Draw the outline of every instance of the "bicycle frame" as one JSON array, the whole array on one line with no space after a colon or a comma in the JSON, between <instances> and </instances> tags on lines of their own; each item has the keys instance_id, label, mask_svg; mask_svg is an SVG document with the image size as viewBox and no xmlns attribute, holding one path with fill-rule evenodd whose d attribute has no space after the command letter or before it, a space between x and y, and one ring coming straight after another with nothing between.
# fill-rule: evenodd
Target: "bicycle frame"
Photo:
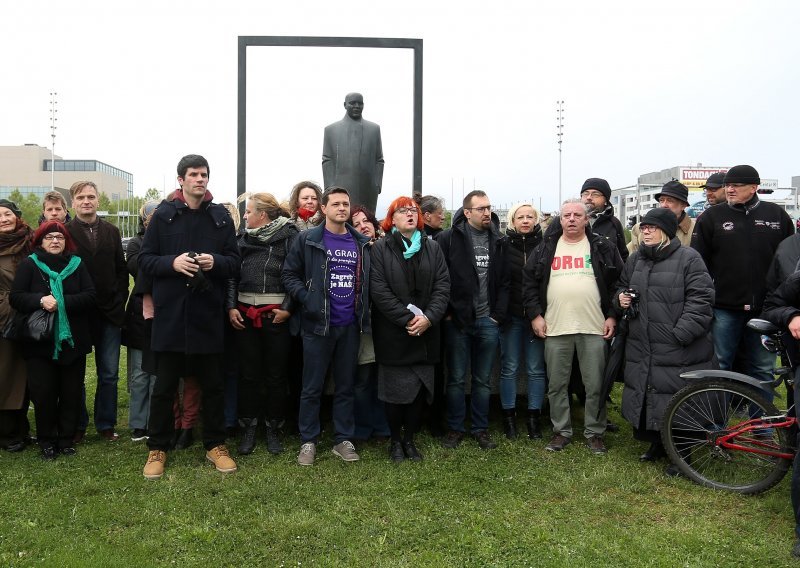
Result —
<instances>
[{"instance_id":1,"label":"bicycle frame","mask_svg":"<svg viewBox=\"0 0 800 568\"><path fill-rule=\"evenodd\" d=\"M717 446L727 449L740 451L785 459L793 459L795 454L761 448L776 448L774 444L763 440L753 439L748 439L748 447L736 443L736 438L740 435L770 428L783 428L787 429L798 423L796 418L783 415L778 416L755 418L739 424L731 431L722 435L714 436L715 440L710 440Z\"/></svg>"}]
</instances>

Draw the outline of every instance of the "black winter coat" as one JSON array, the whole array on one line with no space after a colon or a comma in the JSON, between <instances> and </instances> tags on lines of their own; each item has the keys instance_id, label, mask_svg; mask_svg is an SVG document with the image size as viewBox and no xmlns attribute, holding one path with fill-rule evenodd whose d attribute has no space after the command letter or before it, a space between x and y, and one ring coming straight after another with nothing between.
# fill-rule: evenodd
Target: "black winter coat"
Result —
<instances>
[{"instance_id":1,"label":"black winter coat","mask_svg":"<svg viewBox=\"0 0 800 568\"><path fill-rule=\"evenodd\" d=\"M224 349L224 326L227 321L223 303L226 280L237 276L240 263L233 222L227 210L221 205L205 202L196 210L191 210L185 202L176 199L162 202L155 211L146 231L139 256L139 270L151 277L155 316L153 322L151 347L155 352L204 353L222 353ZM176 256L189 251L212 254L214 258L213 268L203 273L211 286L207 291L199 291L189 286L188 278L174 270L172 264Z\"/></svg>"},{"instance_id":2,"label":"black winter coat","mask_svg":"<svg viewBox=\"0 0 800 568\"><path fill-rule=\"evenodd\" d=\"M664 250L654 253L652 247L642 247L631 255L625 266L614 296L614 305L619 306L618 295L627 288L635 288L640 292L639 316L629 321L625 355L626 362L622 409L623 416L637 429L644 423L646 430L658 431L667 405L674 394L688 383L678 375L686 371L711 368L714 353L710 330L713 317L714 287L701 256L694 249L683 247L676 237Z\"/></svg>"},{"instance_id":3,"label":"black winter coat","mask_svg":"<svg viewBox=\"0 0 800 568\"><path fill-rule=\"evenodd\" d=\"M784 239L778 246L766 276L766 284L768 292L772 292L792 274L800 270L800 233L797 233Z\"/></svg>"},{"instance_id":4,"label":"black winter coat","mask_svg":"<svg viewBox=\"0 0 800 568\"><path fill-rule=\"evenodd\" d=\"M436 241L441 248L449 270L451 288L448 312L458 327L462 328L473 324L475 320L475 312L473 302L474 297L479 291L478 273L475 264L473 249L467 226L467 220L461 207L454 215L453 227L442 232L436 237ZM490 259L488 271L488 293L490 317L501 324L508 318L509 285L506 256L506 238L500 234L493 222L489 229L489 237Z\"/></svg>"},{"instance_id":5,"label":"black winter coat","mask_svg":"<svg viewBox=\"0 0 800 568\"><path fill-rule=\"evenodd\" d=\"M800 316L800 272L796 272L788 276L788 277L774 292L767 296L764 306L763 312L761 317L782 328L786 328L795 316Z\"/></svg>"},{"instance_id":6,"label":"black winter coat","mask_svg":"<svg viewBox=\"0 0 800 568\"><path fill-rule=\"evenodd\" d=\"M95 287L83 260L76 270L62 282L64 301L74 345L70 347L64 342L57 363L66 365L91 352L92 346L89 323L95 308ZM50 294L49 278L41 272L31 259L26 257L17 268L10 297L10 303L18 313L32 313L40 308L40 299ZM54 346L53 339L41 342L19 342L24 359L35 358L52 361ZM64 269L72 256L69 252L59 255L50 254L39 248L35 251L38 259L56 273Z\"/></svg>"},{"instance_id":7,"label":"black winter coat","mask_svg":"<svg viewBox=\"0 0 800 568\"><path fill-rule=\"evenodd\" d=\"M534 250L542 241L542 231L540 226L536 225L532 233L527 235L521 234L511 229L507 229L506 233L508 240L508 244L506 248L509 273L510 290L509 295L509 316L525 317L525 312L522 289L524 267Z\"/></svg>"},{"instance_id":8,"label":"black winter coat","mask_svg":"<svg viewBox=\"0 0 800 568\"><path fill-rule=\"evenodd\" d=\"M546 233L542 242L528 259L523 272L523 300L526 316L532 320L539 316L545 316L547 305L547 291L549 284L552 263L558 242L563 233L561 225L551 224ZM612 305L611 298L622 269L622 262L618 250L605 238L595 234L589 234L591 263L600 295L601 309L606 318L610 317L619 318L620 311Z\"/></svg>"},{"instance_id":9,"label":"black winter coat","mask_svg":"<svg viewBox=\"0 0 800 568\"><path fill-rule=\"evenodd\" d=\"M81 257L95 285L97 311L106 319L120 328L125 322L125 306L128 296L129 279L119 230L113 225L100 218L97 228L97 240L94 252L78 219L72 219L66 226L78 249L76 254Z\"/></svg>"},{"instance_id":10,"label":"black winter coat","mask_svg":"<svg viewBox=\"0 0 800 568\"><path fill-rule=\"evenodd\" d=\"M440 354L440 336L438 324L446 312L450 291L450 280L445 260L440 248L433 240L422 237L420 250L409 260L404 259L400 233L393 233L376 242L372 248L372 265L370 275L370 285L372 304L372 330L376 361L380 364L398 366L439 363ZM405 327L414 316L406 307L410 303L421 309L433 326L419 337L409 335Z\"/></svg>"},{"instance_id":11,"label":"black winter coat","mask_svg":"<svg viewBox=\"0 0 800 568\"><path fill-rule=\"evenodd\" d=\"M139 289L145 286L141 280L149 280L143 274L139 275L138 266L138 259L143 238L144 230L129 241L126 256L126 263L128 272L134 279L134 285L131 291L126 308L125 323L122 332L122 345L135 349L142 350L149 346L145 346L145 324L143 316L143 297Z\"/></svg>"}]
</instances>

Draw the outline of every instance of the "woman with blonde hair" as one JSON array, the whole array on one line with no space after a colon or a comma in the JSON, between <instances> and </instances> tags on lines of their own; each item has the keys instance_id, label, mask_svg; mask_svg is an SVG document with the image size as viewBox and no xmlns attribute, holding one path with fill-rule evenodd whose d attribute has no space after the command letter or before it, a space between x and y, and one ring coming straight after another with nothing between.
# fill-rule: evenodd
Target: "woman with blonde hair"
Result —
<instances>
[{"instance_id":1,"label":"woman with blonde hair","mask_svg":"<svg viewBox=\"0 0 800 568\"><path fill-rule=\"evenodd\" d=\"M239 334L237 340L239 359L238 412L241 435L238 453L244 455L253 453L256 443L256 433L259 419L265 419L268 452L275 454L284 451L278 435L284 421L288 389L289 356L291 338L289 328L292 303L281 282L281 273L286 256L298 232L296 225L290 222L289 214L270 193L254 193L247 197L244 217L245 229L237 238L242 261L238 280L229 282L226 304L231 325Z\"/></svg>"},{"instance_id":2,"label":"woman with blonde hair","mask_svg":"<svg viewBox=\"0 0 800 568\"><path fill-rule=\"evenodd\" d=\"M540 418L546 387L546 374L544 358L544 341L533 334L530 322L531 318L526 315L522 294L523 269L532 252L542 241L539 213L531 203L518 203L509 210L506 234L508 238L507 255L509 266L509 290L508 317L500 332L500 379L499 386L503 417L504 433L509 440L518 437L516 424L517 380L518 371L524 358L527 383L527 432L530 439L541 438Z\"/></svg>"}]
</instances>

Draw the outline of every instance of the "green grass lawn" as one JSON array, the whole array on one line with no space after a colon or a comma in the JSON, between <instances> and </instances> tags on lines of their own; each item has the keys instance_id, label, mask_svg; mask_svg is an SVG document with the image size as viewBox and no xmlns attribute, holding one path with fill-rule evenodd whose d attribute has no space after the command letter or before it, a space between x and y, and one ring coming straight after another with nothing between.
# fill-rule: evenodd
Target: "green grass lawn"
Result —
<instances>
[{"instance_id":1,"label":"green grass lawn","mask_svg":"<svg viewBox=\"0 0 800 568\"><path fill-rule=\"evenodd\" d=\"M130 442L127 426L127 397L124 378L120 384L120 442L104 443L91 431L75 457L43 463L34 448L19 454L0 453L0 566L114 567L165 566L634 566L800 566L790 556L794 524L790 507L788 478L765 495L754 498L716 492L661 475L665 463L641 465L637 458L645 446L633 440L615 405L610 415L623 429L607 436L608 456L593 456L578 442L557 455L543 451L546 441L506 441L493 423L499 449L483 452L469 439L458 450L445 450L425 434L419 438L425 462L394 465L388 459L386 446L374 443L357 447L363 460L347 465L331 454L329 439L320 444L316 466L304 469L295 464L299 438L287 438L288 450L277 458L266 453L262 439L254 455L238 458L239 472L225 476L206 462L200 445L168 455L167 474L159 481L146 481L140 473L148 452L143 444Z\"/></svg>"}]
</instances>

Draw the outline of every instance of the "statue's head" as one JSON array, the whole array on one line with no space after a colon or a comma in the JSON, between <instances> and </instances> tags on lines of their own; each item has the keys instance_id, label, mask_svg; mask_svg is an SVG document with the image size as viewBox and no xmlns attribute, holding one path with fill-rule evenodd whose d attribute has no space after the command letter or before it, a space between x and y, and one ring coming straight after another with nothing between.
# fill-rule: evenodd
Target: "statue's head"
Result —
<instances>
[{"instance_id":1,"label":"statue's head","mask_svg":"<svg viewBox=\"0 0 800 568\"><path fill-rule=\"evenodd\" d=\"M363 96L359 93L350 93L346 95L344 106L349 117L355 119L360 119L364 107Z\"/></svg>"}]
</instances>

